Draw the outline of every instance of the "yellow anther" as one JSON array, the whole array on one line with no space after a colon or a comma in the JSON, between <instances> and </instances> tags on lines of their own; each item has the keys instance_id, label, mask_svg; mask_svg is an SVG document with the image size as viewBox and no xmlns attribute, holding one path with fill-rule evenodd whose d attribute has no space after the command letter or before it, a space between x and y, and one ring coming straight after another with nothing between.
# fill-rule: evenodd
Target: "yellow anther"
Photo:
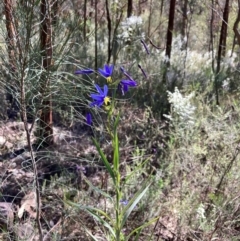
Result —
<instances>
[{"instance_id":1,"label":"yellow anther","mask_svg":"<svg viewBox=\"0 0 240 241\"><path fill-rule=\"evenodd\" d=\"M112 83L112 79L110 75L109 77L106 78L107 82L108 83Z\"/></svg>"},{"instance_id":2,"label":"yellow anther","mask_svg":"<svg viewBox=\"0 0 240 241\"><path fill-rule=\"evenodd\" d=\"M110 99L110 97L106 96L104 99L104 104L107 105L111 102Z\"/></svg>"}]
</instances>

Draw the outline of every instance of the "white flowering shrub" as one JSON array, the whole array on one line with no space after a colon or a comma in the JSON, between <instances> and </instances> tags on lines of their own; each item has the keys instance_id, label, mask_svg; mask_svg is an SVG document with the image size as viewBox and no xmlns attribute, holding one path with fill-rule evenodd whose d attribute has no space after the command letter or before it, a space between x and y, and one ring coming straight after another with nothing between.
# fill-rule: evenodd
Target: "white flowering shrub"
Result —
<instances>
[{"instance_id":1,"label":"white flowering shrub","mask_svg":"<svg viewBox=\"0 0 240 241\"><path fill-rule=\"evenodd\" d=\"M232 53L232 51L228 51L226 55L227 56L223 58L222 64L223 68L227 69L228 68L234 69L238 66L236 66L238 62L237 55L236 53Z\"/></svg>"},{"instance_id":2,"label":"white flowering shrub","mask_svg":"<svg viewBox=\"0 0 240 241\"><path fill-rule=\"evenodd\" d=\"M170 72L171 70L177 74L178 80L182 79L181 80L184 86L186 86L196 81L199 82L202 86L206 86L211 83L211 78L213 74L212 69L212 58L216 58L217 51L212 52L195 50L189 47L186 49L182 49L187 40L182 38L180 34L179 36L174 37L172 43L171 55L171 59L167 56L165 56L165 51L160 52L160 57L157 56L156 61L161 61L165 63L171 61L171 65ZM221 70L224 76L226 71L236 71L238 62L239 62L236 53L232 53L231 51L228 51L225 58L222 59L221 64ZM215 69L216 67L216 60L215 62ZM226 76L222 77L225 78Z\"/></svg>"},{"instance_id":3,"label":"white flowering shrub","mask_svg":"<svg viewBox=\"0 0 240 241\"><path fill-rule=\"evenodd\" d=\"M142 22L142 17L138 16L132 16L126 19L126 20L122 22L122 26L127 27L131 27L137 25L142 25L143 21Z\"/></svg>"},{"instance_id":4,"label":"white flowering shrub","mask_svg":"<svg viewBox=\"0 0 240 241\"><path fill-rule=\"evenodd\" d=\"M131 41L131 38L136 35L138 31L142 33L141 28L143 21L141 17L139 16L132 16L130 17L125 19L121 24L120 33L119 32L118 38L123 40L124 42Z\"/></svg>"},{"instance_id":5,"label":"white flowering shrub","mask_svg":"<svg viewBox=\"0 0 240 241\"><path fill-rule=\"evenodd\" d=\"M223 80L222 86L223 90L228 91L229 91L230 87L230 83L231 79L229 78L227 78Z\"/></svg>"},{"instance_id":6,"label":"white flowering shrub","mask_svg":"<svg viewBox=\"0 0 240 241\"><path fill-rule=\"evenodd\" d=\"M206 216L205 211L205 206L201 203L197 209L196 211L197 213L197 219L203 220L207 219L206 218L205 214Z\"/></svg>"},{"instance_id":7,"label":"white flowering shrub","mask_svg":"<svg viewBox=\"0 0 240 241\"><path fill-rule=\"evenodd\" d=\"M192 105L190 101L191 99L194 95L194 93L192 93L188 95L185 97L180 93L177 87L175 87L175 90L172 94L170 91L166 91L168 92L168 100L171 105L171 114L169 115L165 115L165 117L172 121L179 121L185 125L183 126L190 126L194 125L194 114L196 107Z\"/></svg>"}]
</instances>

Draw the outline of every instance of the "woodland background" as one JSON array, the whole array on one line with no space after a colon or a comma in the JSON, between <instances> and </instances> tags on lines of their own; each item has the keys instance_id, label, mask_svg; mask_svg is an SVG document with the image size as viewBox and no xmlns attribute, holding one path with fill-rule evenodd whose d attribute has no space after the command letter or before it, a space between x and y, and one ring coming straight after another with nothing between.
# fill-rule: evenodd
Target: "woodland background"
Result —
<instances>
[{"instance_id":1,"label":"woodland background","mask_svg":"<svg viewBox=\"0 0 240 241\"><path fill-rule=\"evenodd\" d=\"M111 214L115 212L114 204L110 202L108 196L115 196L114 186L98 152L92 141L92 136L97 140L110 163L113 158L113 147L106 125L106 112L102 109L90 108L90 94L95 92L94 83L104 84L106 80L96 73L105 64L114 64L114 79L121 79L120 67L124 67L139 84L123 96L118 95L116 105L120 114L120 120L118 130L121 160L120 168L124 200L130 200L146 181L152 179L148 191L135 207L122 230L123 240L240 240L240 214L239 131L240 99L239 92L240 0L103 0L97 1L91 0L5 0L0 3L0 89L1 93L0 120L0 240L115 240L103 221L90 213L83 206L93 206ZM75 70L90 68L96 72L92 75L75 75ZM86 123L86 115L90 110L94 118L92 127ZM143 227L128 239L124 238L139 226ZM77 208L66 201L82 206Z\"/></svg>"}]
</instances>

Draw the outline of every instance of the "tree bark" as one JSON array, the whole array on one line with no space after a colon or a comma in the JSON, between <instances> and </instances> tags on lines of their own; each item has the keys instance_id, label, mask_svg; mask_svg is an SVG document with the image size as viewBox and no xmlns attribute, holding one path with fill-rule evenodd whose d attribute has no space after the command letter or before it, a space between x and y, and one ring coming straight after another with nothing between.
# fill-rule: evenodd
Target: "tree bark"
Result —
<instances>
[{"instance_id":1,"label":"tree bark","mask_svg":"<svg viewBox=\"0 0 240 241\"><path fill-rule=\"evenodd\" d=\"M174 21L175 11L176 0L171 0L170 4L169 15L168 24L167 35L166 44L166 48L165 57L166 55L169 59L170 62L171 55L172 39L174 25Z\"/></svg>"},{"instance_id":2,"label":"tree bark","mask_svg":"<svg viewBox=\"0 0 240 241\"><path fill-rule=\"evenodd\" d=\"M215 69L214 53L214 37L213 33L214 29L213 23L214 25L214 16L215 18L214 9L215 7L214 0L212 0L211 14L210 25L210 35L209 50L209 54L212 50L212 70L214 73Z\"/></svg>"},{"instance_id":3,"label":"tree bark","mask_svg":"<svg viewBox=\"0 0 240 241\"><path fill-rule=\"evenodd\" d=\"M9 62L12 68L15 69L16 67L16 34L14 26L13 11L13 4L12 0L4 0L4 8L6 21L7 39L8 54L9 56Z\"/></svg>"},{"instance_id":4,"label":"tree bark","mask_svg":"<svg viewBox=\"0 0 240 241\"><path fill-rule=\"evenodd\" d=\"M111 40L112 30L112 26L110 14L108 0L106 0L105 5L106 3L106 10L107 18L108 34L108 57L107 61L108 65L110 63L112 50L111 45Z\"/></svg>"},{"instance_id":5,"label":"tree bark","mask_svg":"<svg viewBox=\"0 0 240 241\"><path fill-rule=\"evenodd\" d=\"M160 13L160 19L162 16L163 8L164 4L164 0L161 0Z\"/></svg>"},{"instance_id":6,"label":"tree bark","mask_svg":"<svg viewBox=\"0 0 240 241\"><path fill-rule=\"evenodd\" d=\"M146 36L150 37L151 24L152 20L151 17L152 19L152 6L153 2L154 1L150 0L149 12L148 23L148 35Z\"/></svg>"},{"instance_id":7,"label":"tree bark","mask_svg":"<svg viewBox=\"0 0 240 241\"><path fill-rule=\"evenodd\" d=\"M87 0L84 0L84 15L83 30L83 38L85 42L86 40L86 30L87 16Z\"/></svg>"},{"instance_id":8,"label":"tree bark","mask_svg":"<svg viewBox=\"0 0 240 241\"><path fill-rule=\"evenodd\" d=\"M40 10L41 14L40 18L41 18L40 41L40 45L42 57L42 64L43 70L42 77L41 81L42 81L41 91L43 100L42 105L42 110L40 118L39 129L39 143L47 146L53 144L53 131L52 108L51 85L50 81L49 72L51 68L52 64L52 33L51 10L51 0L41 0Z\"/></svg>"},{"instance_id":9,"label":"tree bark","mask_svg":"<svg viewBox=\"0 0 240 241\"><path fill-rule=\"evenodd\" d=\"M97 62L98 57L97 54L98 56L98 51L97 38L98 38L97 34L98 30L97 32L98 28L98 15L97 2L99 1L95 0L95 6L94 4L95 12L95 36L94 34L95 42L95 47L94 45L95 51L95 70L99 69L98 68L98 60Z\"/></svg>"},{"instance_id":10,"label":"tree bark","mask_svg":"<svg viewBox=\"0 0 240 241\"><path fill-rule=\"evenodd\" d=\"M182 37L183 38L184 38L186 34L187 22L187 8L188 0L182 0L182 18L181 31L180 29Z\"/></svg>"},{"instance_id":11,"label":"tree bark","mask_svg":"<svg viewBox=\"0 0 240 241\"><path fill-rule=\"evenodd\" d=\"M174 89L174 83L168 83L167 80L168 79L167 76L168 69L170 65L171 54L172 42L173 30L174 26L174 22L175 10L176 0L171 0L170 2L169 13L168 24L166 40L166 47L165 56L167 60L165 64L165 67L163 73L163 82L168 90L171 91ZM165 108L169 109L170 105L169 105Z\"/></svg>"},{"instance_id":12,"label":"tree bark","mask_svg":"<svg viewBox=\"0 0 240 241\"><path fill-rule=\"evenodd\" d=\"M13 76L16 74L17 68L17 64L18 60L22 61L19 57L18 45L17 38L17 32L15 24L16 24L13 14L14 9L12 0L4 0L4 12L6 20L5 23L6 24L7 36L6 40L8 53L8 62L10 74ZM14 78L11 77L11 81L6 85L6 99L9 103L10 104L7 108L7 114L8 118L14 119L18 117L18 112L19 114L20 108L19 103L16 97L16 93L18 92L19 88Z\"/></svg>"},{"instance_id":13,"label":"tree bark","mask_svg":"<svg viewBox=\"0 0 240 241\"><path fill-rule=\"evenodd\" d=\"M228 24L229 8L229 0L226 0L225 4L225 8L224 8L222 24L221 29L219 44L218 50L217 65L217 74L218 74L220 70L220 66L221 58L225 56L226 50L227 31Z\"/></svg>"},{"instance_id":14,"label":"tree bark","mask_svg":"<svg viewBox=\"0 0 240 241\"><path fill-rule=\"evenodd\" d=\"M229 7L229 0L226 0L225 4L225 8L224 8L222 24L221 29L219 44L218 51L217 61L217 65L215 81L215 88L216 100L216 104L219 105L219 84L218 75L220 71L222 57L224 57L226 53L226 48L227 30L228 25Z\"/></svg>"},{"instance_id":15,"label":"tree bark","mask_svg":"<svg viewBox=\"0 0 240 241\"><path fill-rule=\"evenodd\" d=\"M234 50L235 43L237 42L237 43L240 47L240 34L238 30L238 25L240 21L240 0L238 0L238 12L237 17L234 24L233 29L235 35L234 40L232 51Z\"/></svg>"},{"instance_id":16,"label":"tree bark","mask_svg":"<svg viewBox=\"0 0 240 241\"><path fill-rule=\"evenodd\" d=\"M229 12L229 0L226 0L225 4L225 8L224 8L222 24L220 38L219 45L219 49L220 53L217 53L221 56L225 57L226 53L226 49L227 33L228 24Z\"/></svg>"},{"instance_id":17,"label":"tree bark","mask_svg":"<svg viewBox=\"0 0 240 241\"><path fill-rule=\"evenodd\" d=\"M132 16L133 4L133 0L128 0L128 4L127 13L127 18L131 17Z\"/></svg>"}]
</instances>

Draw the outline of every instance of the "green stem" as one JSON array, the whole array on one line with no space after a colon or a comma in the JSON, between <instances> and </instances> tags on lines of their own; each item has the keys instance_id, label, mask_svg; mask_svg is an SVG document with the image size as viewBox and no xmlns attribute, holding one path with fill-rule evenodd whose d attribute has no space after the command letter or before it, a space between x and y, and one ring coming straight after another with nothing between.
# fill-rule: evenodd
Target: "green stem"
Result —
<instances>
[{"instance_id":1,"label":"green stem","mask_svg":"<svg viewBox=\"0 0 240 241\"><path fill-rule=\"evenodd\" d=\"M112 101L110 106L108 110L107 125L107 130L111 137L113 150L114 150L113 163L113 171L115 178L116 182L115 183L116 198L115 209L115 229L116 241L120 241L121 239L121 212L120 201L122 196L121 189L121 178L120 169L118 144L117 129L118 116L116 120L113 124L112 116L113 118L113 113L115 105L116 89L118 88L114 88L114 91L112 95Z\"/></svg>"}]
</instances>

